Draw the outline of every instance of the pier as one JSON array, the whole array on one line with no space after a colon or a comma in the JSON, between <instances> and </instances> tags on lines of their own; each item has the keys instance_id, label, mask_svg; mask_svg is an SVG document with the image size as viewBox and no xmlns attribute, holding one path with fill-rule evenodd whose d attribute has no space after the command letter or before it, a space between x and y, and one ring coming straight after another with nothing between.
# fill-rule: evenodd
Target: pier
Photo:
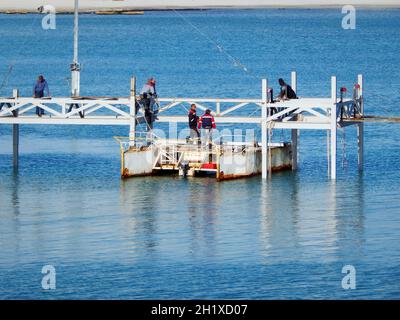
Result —
<instances>
[{"instance_id":1,"label":"pier","mask_svg":"<svg viewBox=\"0 0 400 320\"><path fill-rule=\"evenodd\" d=\"M268 79L261 80L261 96L255 99L203 98L159 98L157 102L159 106L156 123L187 123L187 107L194 102L200 110L211 109L217 124L229 124L236 126L243 124L251 124L261 129L261 139L254 138L254 143L242 142L241 146L248 152L252 147L255 154L260 153L260 161L256 160L253 168L244 175L262 174L263 179L267 178L278 164L274 163L272 156L274 148L290 148L286 155L290 157L290 168L296 171L298 164L299 130L326 130L328 137L328 171L331 179L336 179L337 147L337 128L357 125L358 131L358 166L361 171L363 164L363 116L364 112L363 95L363 77L359 75L351 98L339 97L336 76L331 77L331 96L323 98L303 97L298 93L298 99L270 102L268 96ZM12 97L0 97L0 124L13 125L13 149L14 167L18 168L19 125L29 124L58 125L102 125L109 126L120 125L129 127L129 138L121 142L123 153L134 150L140 143L140 133L137 129L138 118L145 116L143 110L136 110L137 93L135 77L131 81L131 91L129 97L56 97L42 98L20 97L18 91L14 89ZM273 145L271 138L275 129L291 130L291 142ZM291 86L297 93L297 73L291 72ZM162 143L179 148L177 144L187 143L174 139ZM47 114L40 117L36 116L34 112L36 106L44 109ZM218 150L212 147L211 153L218 157ZM289 167L286 160L281 163L284 167ZM217 167L209 166L210 171L216 171ZM153 160L151 171L157 168ZM182 163L174 163L176 169ZM120 174L125 175L123 166ZM244 116L244 111L251 114Z\"/></svg>"},{"instance_id":2,"label":"pier","mask_svg":"<svg viewBox=\"0 0 400 320\"><path fill-rule=\"evenodd\" d=\"M0 97L0 124L8 124L13 126L13 168L18 169L19 137L19 126L27 124L60 125L98 125L111 126L120 125L129 127L129 137L119 139L121 154L121 177L155 174L164 171L177 171L183 175L197 175L201 173L210 173L215 175L218 180L256 175L261 174L263 179L267 179L273 171L291 168L293 170L298 169L299 130L325 130L327 134L328 173L331 179L336 179L337 167L337 128L356 125L358 129L358 166L361 171L363 164L363 119L364 113L363 90L363 77L359 75L352 91L352 97L346 98L341 87L339 97L336 76L331 77L331 96L322 98L310 97L303 97L298 89L296 72L291 72L291 86L299 98L274 102L269 96L268 79L260 79L261 93L258 98L158 98L156 102L158 107L155 128L146 128L145 132L140 132L140 124L145 117L143 108L138 108L135 76L131 78L130 93L128 97L82 97L80 91L80 64L78 60L79 0L74 0L74 51L71 69L71 86L70 97L45 97L41 98L21 97L18 90L14 88L12 97ZM244 125L251 125L261 130L260 138L255 135L250 140L242 136L237 140L234 134L229 137L219 136L200 146L176 137L160 137L155 134L157 123L165 123L176 127L180 123L188 124L187 107L194 103L201 110L211 109L217 124L225 124L237 128ZM274 129L291 130L291 141L271 142ZM37 107L42 109L47 113L39 117L33 112Z\"/></svg>"}]
</instances>

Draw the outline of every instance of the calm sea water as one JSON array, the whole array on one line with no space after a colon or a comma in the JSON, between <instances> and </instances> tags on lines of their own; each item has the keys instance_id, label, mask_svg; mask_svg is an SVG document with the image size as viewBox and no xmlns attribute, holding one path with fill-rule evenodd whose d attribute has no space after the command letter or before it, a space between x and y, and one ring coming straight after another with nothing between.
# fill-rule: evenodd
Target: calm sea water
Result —
<instances>
[{"instance_id":1,"label":"calm sea water","mask_svg":"<svg viewBox=\"0 0 400 320\"><path fill-rule=\"evenodd\" d=\"M296 298L395 299L400 297L400 173L399 144L400 126L396 124L367 124L365 128L365 169L362 175L357 171L355 127L346 129L345 136L339 131L338 181L334 183L327 178L326 137L324 132L301 132L300 170L275 174L269 183L263 183L259 177L219 183L210 178L186 179L175 177L151 177L123 180L119 176L119 147L111 137L128 134L126 127L21 126L20 172L13 174L12 167L10 126L0 124L0 299L31 298L47 299L62 298L163 298L217 298L292 299ZM81 15L80 58L82 65L82 95L129 95L129 78L133 73L141 83L151 74L159 79L158 90L161 96L226 97L260 97L260 78L289 78L291 70L297 70L299 93L304 96L328 96L330 92L330 76L336 74L340 85L351 87L360 72L364 76L367 114L400 115L400 43L400 10L357 10L357 30L342 30L340 10L239 10L183 12L183 16L202 32L196 31L175 12L153 12L140 16L109 16ZM23 95L30 95L35 77L43 73L48 79L52 95L68 95L69 64L72 59L72 15L58 15L56 30L41 30L41 15L0 15L0 81L6 75L9 63L15 64L12 73L1 95L10 95L12 88L18 87ZM41 288L42 266L54 264L57 274L57 290L47 292ZM341 288L342 266L352 264L357 270L357 289L346 291ZM251 70L252 77L235 65L200 33L212 38ZM286 133L275 131L275 140L288 138Z\"/></svg>"}]
</instances>

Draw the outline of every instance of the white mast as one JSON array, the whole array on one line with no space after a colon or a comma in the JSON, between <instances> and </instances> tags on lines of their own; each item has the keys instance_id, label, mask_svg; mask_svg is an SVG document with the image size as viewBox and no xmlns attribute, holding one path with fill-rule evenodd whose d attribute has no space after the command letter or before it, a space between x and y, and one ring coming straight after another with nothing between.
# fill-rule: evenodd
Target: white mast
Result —
<instances>
[{"instance_id":1,"label":"white mast","mask_svg":"<svg viewBox=\"0 0 400 320\"><path fill-rule=\"evenodd\" d=\"M74 96L79 96L80 94L80 66L78 60L78 9L79 3L78 5L79 0L75 0L74 13L74 53L73 62L71 65L71 95Z\"/></svg>"}]
</instances>

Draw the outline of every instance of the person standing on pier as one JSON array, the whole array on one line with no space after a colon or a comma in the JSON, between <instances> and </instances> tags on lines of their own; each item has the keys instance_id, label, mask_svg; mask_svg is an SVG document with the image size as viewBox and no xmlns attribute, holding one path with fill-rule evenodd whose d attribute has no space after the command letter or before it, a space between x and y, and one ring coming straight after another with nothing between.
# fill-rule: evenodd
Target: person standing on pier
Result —
<instances>
[{"instance_id":1,"label":"person standing on pier","mask_svg":"<svg viewBox=\"0 0 400 320\"><path fill-rule=\"evenodd\" d=\"M200 117L198 124L198 129L202 129L203 139L203 144L210 144L210 143L212 139L212 130L217 128L216 127L215 120L213 116L211 114L211 110L207 109L204 114L204 115Z\"/></svg>"},{"instance_id":2,"label":"person standing on pier","mask_svg":"<svg viewBox=\"0 0 400 320\"><path fill-rule=\"evenodd\" d=\"M47 96L51 96L50 95L48 84L47 82L41 74L38 78L37 82L35 83L33 91L34 95L34 98L40 98L44 97L44 93L46 92ZM43 114L44 116L44 109L39 107L36 107L36 113L40 118Z\"/></svg>"},{"instance_id":3,"label":"person standing on pier","mask_svg":"<svg viewBox=\"0 0 400 320\"><path fill-rule=\"evenodd\" d=\"M198 126L199 118L196 113L196 106L195 104L191 104L191 108L189 111L188 118L189 122L190 134L190 138L196 143L200 144L201 142L200 137L200 133L198 130Z\"/></svg>"},{"instance_id":4,"label":"person standing on pier","mask_svg":"<svg viewBox=\"0 0 400 320\"><path fill-rule=\"evenodd\" d=\"M140 101L144 108L145 114L145 118L147 125L147 129L148 131L152 129L153 127L153 123L155 119L155 114L153 109L154 103L155 105L155 100L157 97L156 89L155 84L156 86L156 81L154 78L150 78L147 82L143 87L140 93L140 97L141 97Z\"/></svg>"},{"instance_id":5,"label":"person standing on pier","mask_svg":"<svg viewBox=\"0 0 400 320\"><path fill-rule=\"evenodd\" d=\"M286 84L284 80L281 77L278 81L280 86L281 87L279 96L280 100L297 99L296 93L295 92L290 85Z\"/></svg>"}]
</instances>

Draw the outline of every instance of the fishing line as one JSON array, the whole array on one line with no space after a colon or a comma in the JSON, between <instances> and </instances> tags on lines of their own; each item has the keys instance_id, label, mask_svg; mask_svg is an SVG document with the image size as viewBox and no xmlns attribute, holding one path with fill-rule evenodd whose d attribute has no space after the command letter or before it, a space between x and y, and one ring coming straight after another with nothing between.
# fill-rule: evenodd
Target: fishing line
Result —
<instances>
[{"instance_id":1,"label":"fishing line","mask_svg":"<svg viewBox=\"0 0 400 320\"><path fill-rule=\"evenodd\" d=\"M172 8L173 12L189 25L196 31L212 44L217 48L219 52L223 54L232 62L234 66L239 68L243 70L247 75L255 79L260 80L261 78L256 75L243 63L237 58L231 54L220 44L219 43L204 32L202 31L188 19L176 10Z\"/></svg>"},{"instance_id":2,"label":"fishing line","mask_svg":"<svg viewBox=\"0 0 400 320\"><path fill-rule=\"evenodd\" d=\"M16 57L17 55L20 51L13 55L13 58L8 65L8 69L5 74L3 78L2 84L0 86L0 92L2 92L3 88L4 88L8 85L8 81L14 68L15 64ZM30 29L33 30L33 28L39 14L38 14L34 16L32 24L31 23ZM22 50L24 45L27 43L29 39L26 39L26 41L22 42L19 47L20 49L21 50ZM28 36L31 37L31 35Z\"/></svg>"}]
</instances>

